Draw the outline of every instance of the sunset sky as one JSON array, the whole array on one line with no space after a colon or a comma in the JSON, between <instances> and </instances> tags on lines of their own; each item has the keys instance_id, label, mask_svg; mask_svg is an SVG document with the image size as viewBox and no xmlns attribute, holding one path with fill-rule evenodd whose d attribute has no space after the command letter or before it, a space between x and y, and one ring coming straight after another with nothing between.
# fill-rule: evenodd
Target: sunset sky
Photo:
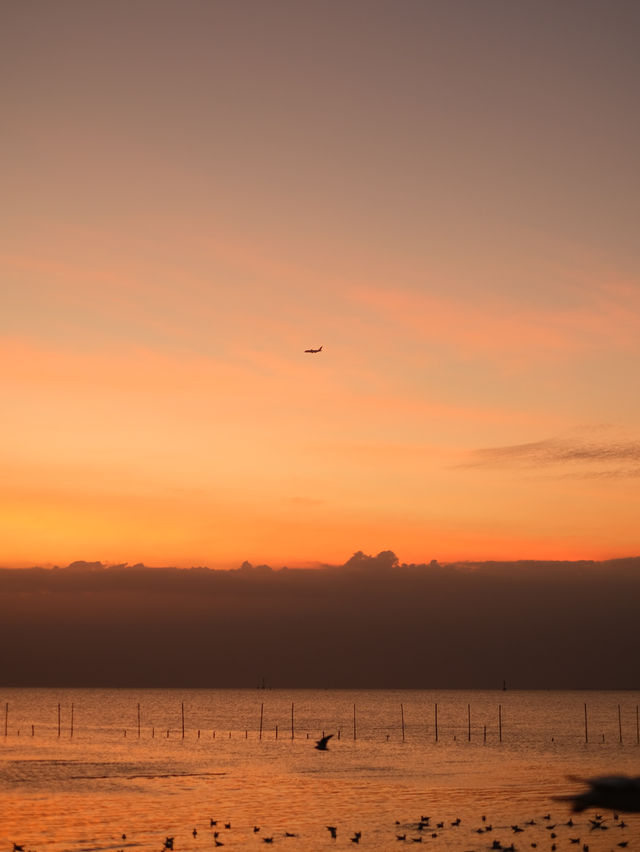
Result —
<instances>
[{"instance_id":1,"label":"sunset sky","mask_svg":"<svg viewBox=\"0 0 640 852\"><path fill-rule=\"evenodd\" d=\"M342 563L355 551L394 550L402 561L538 558L607 558L640 553L640 256L637 243L640 218L640 4L632 0L19 0L0 8L0 272L1 278L0 565L64 564L76 559L186 566L199 565Z\"/></svg>"}]
</instances>

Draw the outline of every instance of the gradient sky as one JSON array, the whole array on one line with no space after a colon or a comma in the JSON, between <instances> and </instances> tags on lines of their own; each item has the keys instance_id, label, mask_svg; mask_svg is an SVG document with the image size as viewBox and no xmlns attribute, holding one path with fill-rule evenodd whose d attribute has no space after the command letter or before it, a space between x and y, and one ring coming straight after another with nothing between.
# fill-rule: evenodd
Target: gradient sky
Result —
<instances>
[{"instance_id":1,"label":"gradient sky","mask_svg":"<svg viewBox=\"0 0 640 852\"><path fill-rule=\"evenodd\" d=\"M403 561L504 558L605 558L639 553L640 401L637 386L640 349L640 168L640 5L634 0L233 0L21 0L0 5L1 271L0 565L63 563L78 559L184 565L203 564L343 562L353 552L393 549Z\"/></svg>"}]
</instances>

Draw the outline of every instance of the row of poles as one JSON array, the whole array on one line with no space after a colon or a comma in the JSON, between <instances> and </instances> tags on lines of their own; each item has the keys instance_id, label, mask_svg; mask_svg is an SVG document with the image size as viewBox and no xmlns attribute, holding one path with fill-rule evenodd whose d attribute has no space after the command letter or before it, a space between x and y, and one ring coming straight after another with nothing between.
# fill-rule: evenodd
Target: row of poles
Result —
<instances>
[{"instance_id":1,"label":"row of poles","mask_svg":"<svg viewBox=\"0 0 640 852\"><path fill-rule=\"evenodd\" d=\"M585 743L589 743L589 734L588 711L587 703L585 701L584 706L584 729ZM622 714L620 703L617 706L618 725L619 737L619 743L623 744ZM636 722L636 744L640 744L640 714L639 707L637 704L635 708ZM604 741L604 734L602 734L602 741Z\"/></svg>"},{"instance_id":2,"label":"row of poles","mask_svg":"<svg viewBox=\"0 0 640 852\"><path fill-rule=\"evenodd\" d=\"M584 731L585 743L589 743L589 724L587 703L584 702ZM467 704L467 738L470 743L472 736L472 728L471 705ZM622 712L620 703L617 707L619 742L623 744ZM435 741L439 741L438 712L438 704L434 703L434 733ZM636 727L636 743L640 745L640 715L639 706L635 706ZM264 703L260 704L259 739L262 740L264 728ZM402 742L406 739L404 704L400 704ZM502 743L502 705L498 704L498 740ZM295 709L292 701L291 706L291 740L295 739ZM181 707L181 738L185 739L185 709L183 701ZM353 703L353 739L357 740L357 719L356 704ZM137 703L137 737L141 738L141 705ZM4 736L8 737L9 707L9 702L5 703L5 713ZM57 733L59 738L62 732L61 723L61 704L57 704ZM70 715L70 738L74 736L74 704L71 702ZM486 743L487 736L487 726L483 725L483 738ZM35 735L35 726L31 725L32 736ZM275 729L276 740L278 737L278 725ZM156 736L154 727L152 735ZM601 738L604 742L604 733ZM198 729L198 737L201 735Z\"/></svg>"}]
</instances>

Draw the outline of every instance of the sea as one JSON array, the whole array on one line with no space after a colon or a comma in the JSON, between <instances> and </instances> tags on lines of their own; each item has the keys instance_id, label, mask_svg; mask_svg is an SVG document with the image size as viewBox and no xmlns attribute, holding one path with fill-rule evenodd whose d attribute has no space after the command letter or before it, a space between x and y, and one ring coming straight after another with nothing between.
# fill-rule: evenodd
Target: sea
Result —
<instances>
[{"instance_id":1,"label":"sea","mask_svg":"<svg viewBox=\"0 0 640 852\"><path fill-rule=\"evenodd\" d=\"M0 688L0 852L21 847L32 852L97 852L123 850L193 852L218 848L257 850L273 846L293 852L360 848L394 850L421 843L433 850L590 850L640 849L640 814L587 811L573 814L567 796L585 789L581 779L613 774L640 775L639 691L406 690L230 690L30 689ZM315 748L320 737L330 735L326 751Z\"/></svg>"}]
</instances>

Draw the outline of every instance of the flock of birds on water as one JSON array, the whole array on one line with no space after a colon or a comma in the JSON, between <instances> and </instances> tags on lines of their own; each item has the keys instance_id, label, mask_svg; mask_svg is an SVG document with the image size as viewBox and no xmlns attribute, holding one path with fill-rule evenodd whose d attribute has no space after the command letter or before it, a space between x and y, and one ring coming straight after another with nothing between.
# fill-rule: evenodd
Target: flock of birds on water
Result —
<instances>
[{"instance_id":1,"label":"flock of birds on water","mask_svg":"<svg viewBox=\"0 0 640 852\"><path fill-rule=\"evenodd\" d=\"M533 818L519 824L495 827L501 831L511 831L509 844L493 835L494 827L483 814L480 824L472 831L479 836L489 834L493 837L477 848L491 852L524 852L524 848L535 849L539 847L547 852L556 852L561 848L573 848L578 852L590 852L590 839L596 834L617 828L617 836L611 838L611 850L626 849L630 841L623 831L629 827L620 813L640 813L640 776L611 775L585 779L572 777L573 781L581 783L586 789L574 794L554 797L556 801L569 802L574 815L592 809L597 812L585 822L576 822L572 817L562 822L553 821L549 812L537 820ZM435 821L432 817L422 815L418 821L404 824L399 821L395 822L395 842L416 844L435 840L446 830L457 829L463 824L460 816L452 821ZM209 826L214 848L224 847L226 838L231 836L231 822L221 822L210 817ZM523 847L518 836L542 824L548 843L542 846L539 841L531 840ZM263 833L260 826L254 825L252 833L266 845L276 843L276 835ZM175 852L179 849L174 836L166 836L160 852ZM365 838L362 830L348 831L346 835L351 844L358 845ZM337 842L344 834L334 825L326 825L331 841ZM314 748L326 752L333 734L320 737ZM23 845L13 842L13 852L32 852ZM298 838L298 833L286 831L278 839ZM130 846L139 844L127 842L127 835L123 834L120 840ZM191 832L194 841L198 836L198 830L195 826ZM600 811L611 811L611 816L604 816ZM517 847L513 839L516 835L520 841ZM477 852L475 848L467 852ZM380 848L378 840L375 845Z\"/></svg>"}]
</instances>

